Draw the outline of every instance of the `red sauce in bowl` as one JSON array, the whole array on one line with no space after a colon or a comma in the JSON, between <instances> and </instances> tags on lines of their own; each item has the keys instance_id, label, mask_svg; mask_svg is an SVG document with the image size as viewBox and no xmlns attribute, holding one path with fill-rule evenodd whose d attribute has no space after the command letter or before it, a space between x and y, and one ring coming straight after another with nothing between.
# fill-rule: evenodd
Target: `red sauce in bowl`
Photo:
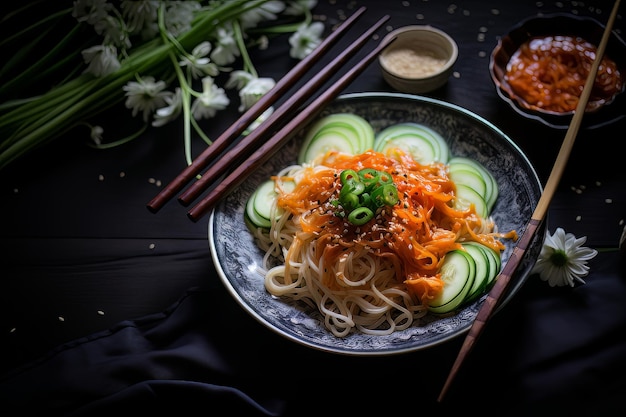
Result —
<instances>
[{"instance_id":1,"label":"red sauce in bowl","mask_svg":"<svg viewBox=\"0 0 626 417\"><path fill-rule=\"evenodd\" d=\"M586 80L596 56L597 47L580 37L564 36L545 36L531 39L524 43L510 58L504 78L513 92L521 100L521 104L530 109L559 113L565 113L575 110ZM601 61L586 110L593 111L610 102L623 88L623 76L617 67L616 63L605 55Z\"/></svg>"}]
</instances>

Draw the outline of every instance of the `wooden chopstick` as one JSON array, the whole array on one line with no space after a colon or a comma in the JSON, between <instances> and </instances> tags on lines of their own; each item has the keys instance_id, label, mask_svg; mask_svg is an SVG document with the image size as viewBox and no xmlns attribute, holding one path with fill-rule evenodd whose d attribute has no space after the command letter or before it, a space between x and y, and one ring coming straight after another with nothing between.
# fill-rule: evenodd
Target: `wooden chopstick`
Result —
<instances>
[{"instance_id":1,"label":"wooden chopstick","mask_svg":"<svg viewBox=\"0 0 626 417\"><path fill-rule=\"evenodd\" d=\"M266 110L292 87L314 63L318 61L356 21L365 11L366 6L358 9L336 29L323 40L314 51L297 64L283 77L278 81L271 91L264 95L252 106L234 123L228 128L189 165L167 185L147 204L147 208L154 213L161 209L173 196L182 190L188 182L197 175L230 144L253 122Z\"/></svg>"},{"instance_id":2,"label":"wooden chopstick","mask_svg":"<svg viewBox=\"0 0 626 417\"><path fill-rule=\"evenodd\" d=\"M438 402L442 401L464 360L468 355L492 314L507 286L513 273L519 265L539 226L543 222L551 200L557 187L567 162L587 105L596 76L599 65L605 51L619 7L620 0L616 0L596 53L596 56L589 73L578 103L556 160L541 196L528 224L522 236L516 245L507 263L499 275L495 284L478 313L473 323L439 395Z\"/></svg>"},{"instance_id":3,"label":"wooden chopstick","mask_svg":"<svg viewBox=\"0 0 626 417\"><path fill-rule=\"evenodd\" d=\"M300 112L273 136L256 150L243 164L239 165L224 179L220 182L196 205L188 212L188 216L192 221L197 221L213 207L220 199L228 194L271 157L299 131L316 116L358 75L373 61L384 48L394 41L395 37L385 37L374 50L367 55L331 86L320 95L304 110Z\"/></svg>"},{"instance_id":4,"label":"wooden chopstick","mask_svg":"<svg viewBox=\"0 0 626 417\"><path fill-rule=\"evenodd\" d=\"M295 112L306 100L314 96L325 82L338 72L343 65L358 51L362 49L365 44L390 16L383 16L379 21L367 30L336 57L301 88L287 99L285 103L276 109L263 124L254 129L250 134L243 138L214 164L210 166L202 176L177 198L182 205L187 206L229 169L240 162L252 153L267 136L274 133L289 119L288 115Z\"/></svg>"}]
</instances>

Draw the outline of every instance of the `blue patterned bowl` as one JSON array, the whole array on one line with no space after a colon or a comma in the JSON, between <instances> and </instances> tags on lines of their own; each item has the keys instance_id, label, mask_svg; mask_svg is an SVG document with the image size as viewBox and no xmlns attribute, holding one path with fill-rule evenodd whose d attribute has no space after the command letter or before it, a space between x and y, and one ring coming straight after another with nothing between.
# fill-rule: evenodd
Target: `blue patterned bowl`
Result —
<instances>
[{"instance_id":1,"label":"blue patterned bowl","mask_svg":"<svg viewBox=\"0 0 626 417\"><path fill-rule=\"evenodd\" d=\"M372 336L355 332L343 338L336 337L327 330L318 312L303 304L292 304L270 295L265 289L263 276L254 269L262 265L263 251L258 248L244 221L244 209L248 197L260 183L283 168L296 162L301 135L297 136L263 167L217 205L210 216L208 235L213 261L224 284L239 305L261 323L279 334L300 344L324 351L350 355L386 355L419 350L436 345L456 337L468 331L484 300L485 296L450 317L428 315L407 329L384 336ZM499 196L491 214L501 230L517 230L521 236L541 195L542 187L535 170L520 149L494 125L463 108L433 99L399 93L357 93L341 96L325 109L319 117L338 112L351 112L362 116L370 122L376 131L396 123L410 121L424 124L437 131L448 141L452 155L469 156L479 161L493 173L499 185ZM506 296L499 308L503 308L524 283L540 251L546 228L542 227L509 285ZM513 243L506 241L507 247L502 256L504 264L513 250Z\"/></svg>"}]
</instances>

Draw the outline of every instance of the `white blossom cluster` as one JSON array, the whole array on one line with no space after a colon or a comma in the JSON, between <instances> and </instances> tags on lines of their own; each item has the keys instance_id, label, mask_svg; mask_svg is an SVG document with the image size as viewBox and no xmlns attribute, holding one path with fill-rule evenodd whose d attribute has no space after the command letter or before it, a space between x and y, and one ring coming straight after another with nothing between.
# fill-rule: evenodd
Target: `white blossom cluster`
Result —
<instances>
[{"instance_id":1,"label":"white blossom cluster","mask_svg":"<svg viewBox=\"0 0 626 417\"><path fill-rule=\"evenodd\" d=\"M224 89L237 88L240 98L239 111L244 112L275 86L275 80L268 77L260 77L248 55L248 48L268 46L269 38L262 28L268 29L268 22L277 22L267 33L289 33L290 57L302 60L320 44L324 26L321 22L313 22L311 12L318 0L260 0L247 2L216 23L209 36L187 51L182 45L182 39L193 30L200 15L218 7L228 7L229 0L193 1L125 0L114 3L104 0L75 0L72 13L73 17L92 26L102 43L83 50L82 57L87 67L85 71L97 77L105 77L119 70L124 60L145 42L160 37L166 45L171 46L170 60L173 70L166 79L158 79L152 74L135 74L135 80L127 82L123 88L125 96L125 106L132 111L133 116L141 115L145 123L157 127L167 124L182 115L209 144L210 140L203 135L195 121L214 117L218 111L226 109L231 103ZM230 73L222 89L216 82L216 77L223 73ZM101 140L102 128L97 125L91 137L97 142ZM278 24L280 17L289 19L289 23ZM242 60L241 70L231 68ZM271 112L271 108L259 118L266 118Z\"/></svg>"}]
</instances>

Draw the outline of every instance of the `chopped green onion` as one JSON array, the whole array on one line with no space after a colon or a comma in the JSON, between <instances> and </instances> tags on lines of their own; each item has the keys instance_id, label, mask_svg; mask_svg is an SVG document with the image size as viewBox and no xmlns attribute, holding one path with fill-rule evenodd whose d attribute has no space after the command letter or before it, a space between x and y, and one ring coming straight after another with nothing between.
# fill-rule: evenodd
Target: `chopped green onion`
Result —
<instances>
[{"instance_id":1,"label":"chopped green onion","mask_svg":"<svg viewBox=\"0 0 626 417\"><path fill-rule=\"evenodd\" d=\"M348 216L348 220L353 224L358 226L366 223L374 217L373 211L367 207L360 207L351 211Z\"/></svg>"},{"instance_id":2,"label":"chopped green onion","mask_svg":"<svg viewBox=\"0 0 626 417\"><path fill-rule=\"evenodd\" d=\"M392 206L396 204L399 200L396 186L393 182L393 177L389 173L371 168L360 169L358 173L351 169L346 169L340 173L340 178L342 186L336 206L340 205L348 214L348 220L355 225L363 225L373 218L377 210L384 205Z\"/></svg>"},{"instance_id":3,"label":"chopped green onion","mask_svg":"<svg viewBox=\"0 0 626 417\"><path fill-rule=\"evenodd\" d=\"M398 200L397 189L394 184L387 184L382 186L375 189L372 193L372 199L377 207L381 207L385 205L391 206L397 203Z\"/></svg>"},{"instance_id":4,"label":"chopped green onion","mask_svg":"<svg viewBox=\"0 0 626 417\"><path fill-rule=\"evenodd\" d=\"M359 201L359 196L353 193L348 193L339 200L341 204L346 210L350 211L355 209L359 207L360 206Z\"/></svg>"},{"instance_id":5,"label":"chopped green onion","mask_svg":"<svg viewBox=\"0 0 626 417\"><path fill-rule=\"evenodd\" d=\"M342 184L346 184L349 180L355 181L359 181L359 177L356 171L355 171L351 169L347 169L343 171L342 171L340 175L340 179L342 183Z\"/></svg>"}]
</instances>

